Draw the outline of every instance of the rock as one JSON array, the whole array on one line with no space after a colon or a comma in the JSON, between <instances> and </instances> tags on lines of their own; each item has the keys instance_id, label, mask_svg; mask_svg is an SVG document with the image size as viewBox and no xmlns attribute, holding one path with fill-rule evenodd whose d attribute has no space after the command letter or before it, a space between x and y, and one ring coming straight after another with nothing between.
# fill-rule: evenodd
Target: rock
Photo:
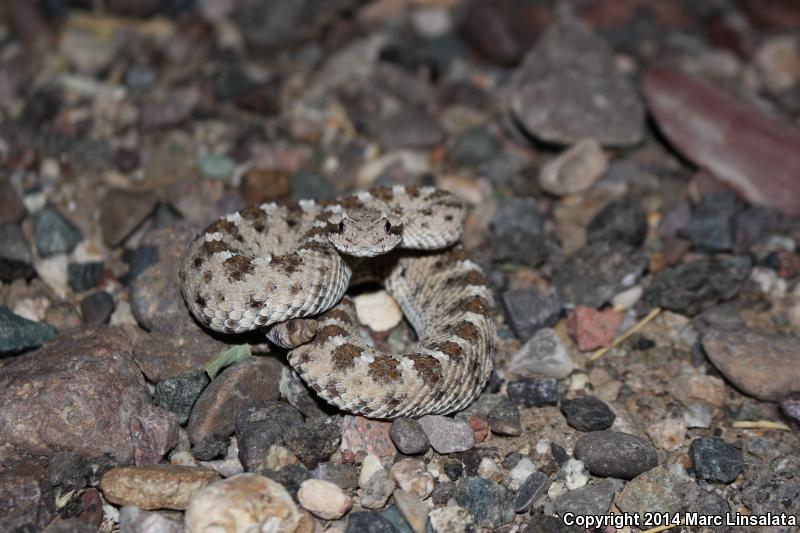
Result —
<instances>
[{"instance_id":1,"label":"rock","mask_svg":"<svg viewBox=\"0 0 800 533\"><path fill-rule=\"evenodd\" d=\"M312 478L311 474L302 464L287 464L277 471L273 470L264 471L266 476L282 485L295 500L301 484L305 481ZM270 463L267 459L266 463Z\"/></svg>"},{"instance_id":2,"label":"rock","mask_svg":"<svg viewBox=\"0 0 800 533\"><path fill-rule=\"evenodd\" d=\"M687 430L687 421L683 418L667 418L655 422L646 428L648 435L655 446L663 450L671 452L676 451L682 447Z\"/></svg>"},{"instance_id":3,"label":"rock","mask_svg":"<svg viewBox=\"0 0 800 533\"><path fill-rule=\"evenodd\" d=\"M589 432L607 429L612 425L615 418L614 414L608 406L603 402L591 396L582 397L571 400L567 399L562 400L561 405L561 411L565 416L569 425L580 431Z\"/></svg>"},{"instance_id":4,"label":"rock","mask_svg":"<svg viewBox=\"0 0 800 533\"><path fill-rule=\"evenodd\" d=\"M709 428L713 419L713 414L707 404L703 403L694 403L686 407L688 408L684 414L684 419L688 428Z\"/></svg>"},{"instance_id":5,"label":"rock","mask_svg":"<svg viewBox=\"0 0 800 533\"><path fill-rule=\"evenodd\" d=\"M558 395L556 379L549 377L541 377L539 378L523 378L511 381L507 384L507 391L509 398L513 403L527 407L542 407L548 405L555 405L558 399Z\"/></svg>"},{"instance_id":6,"label":"rock","mask_svg":"<svg viewBox=\"0 0 800 533\"><path fill-rule=\"evenodd\" d=\"M235 417L241 411L262 401L273 401L279 398L279 384L283 366L278 360L271 357L260 357L252 356L244 359L226 369L208 385L197 400L191 412L187 428L191 441L197 443L212 435L223 438L233 434L235 427Z\"/></svg>"},{"instance_id":7,"label":"rock","mask_svg":"<svg viewBox=\"0 0 800 533\"><path fill-rule=\"evenodd\" d=\"M726 390L725 383L722 379L715 376L683 373L675 378L669 392L683 404L688 407L697 403L704 403L715 408L723 406L726 401Z\"/></svg>"},{"instance_id":8,"label":"rock","mask_svg":"<svg viewBox=\"0 0 800 533\"><path fill-rule=\"evenodd\" d=\"M800 367L797 363L797 345L798 341L797 337L765 334L741 327L714 327L703 335L702 342L707 356L726 378L747 395L766 401L778 401L786 394L796 388L800 378Z\"/></svg>"},{"instance_id":9,"label":"rock","mask_svg":"<svg viewBox=\"0 0 800 533\"><path fill-rule=\"evenodd\" d=\"M685 315L692 316L719 303L736 297L749 276L752 264L748 256L729 256L697 260L661 270L654 275L642 298L644 304L651 307L658 306Z\"/></svg>"},{"instance_id":10,"label":"rock","mask_svg":"<svg viewBox=\"0 0 800 533\"><path fill-rule=\"evenodd\" d=\"M389 150L408 148L426 148L441 144L445 139L444 132L435 119L429 115L410 108L406 108L390 117L380 121L376 134L377 140Z\"/></svg>"},{"instance_id":11,"label":"rock","mask_svg":"<svg viewBox=\"0 0 800 533\"><path fill-rule=\"evenodd\" d=\"M732 483L744 468L744 464L741 452L736 448L718 438L705 438L701 437L692 441L689 450L689 454L693 462L696 477L713 482Z\"/></svg>"},{"instance_id":12,"label":"rock","mask_svg":"<svg viewBox=\"0 0 800 533\"><path fill-rule=\"evenodd\" d=\"M589 244L579 249L566 259L562 265L553 272L552 281L556 288L565 307L572 307L580 305L598 309L608 302L619 292L635 285L647 265L646 259L640 251L623 244L602 241Z\"/></svg>"},{"instance_id":13,"label":"rock","mask_svg":"<svg viewBox=\"0 0 800 533\"><path fill-rule=\"evenodd\" d=\"M171 520L162 514L155 512L151 512L145 511L135 506L124 506L119 511L119 530L128 533L182 533L184 530L183 525L177 521Z\"/></svg>"},{"instance_id":14,"label":"rock","mask_svg":"<svg viewBox=\"0 0 800 533\"><path fill-rule=\"evenodd\" d=\"M393 494L393 498L396 505L405 522L409 524L414 533L425 533L428 516L428 508L419 498L414 495L397 488Z\"/></svg>"},{"instance_id":15,"label":"rock","mask_svg":"<svg viewBox=\"0 0 800 533\"><path fill-rule=\"evenodd\" d=\"M488 412L486 417L492 432L499 435L518 436L522 433L519 410L515 404L508 400L502 400Z\"/></svg>"},{"instance_id":16,"label":"rock","mask_svg":"<svg viewBox=\"0 0 800 533\"><path fill-rule=\"evenodd\" d=\"M581 437L575 444L574 456L583 462L593 475L605 477L615 477L623 479L631 479L657 465L657 451L650 443L636 436L629 434L605 430L589 433Z\"/></svg>"},{"instance_id":17,"label":"rock","mask_svg":"<svg viewBox=\"0 0 800 533\"><path fill-rule=\"evenodd\" d=\"M430 447L430 443L425 432L419 423L413 419L402 417L393 421L390 432L390 436L400 452L409 455L424 454Z\"/></svg>"},{"instance_id":18,"label":"rock","mask_svg":"<svg viewBox=\"0 0 800 533\"><path fill-rule=\"evenodd\" d=\"M183 373L195 371L201 368L218 355L231 347L203 330L196 324L190 321L179 323L172 323L170 331L157 330L137 337L134 347L134 357L137 363L149 380L156 382L171 378Z\"/></svg>"},{"instance_id":19,"label":"rock","mask_svg":"<svg viewBox=\"0 0 800 533\"><path fill-rule=\"evenodd\" d=\"M417 420L427 436L433 449L441 454L446 454L458 452L470 449L475 446L474 434L469 425L465 422L460 420L456 420L439 415L427 415Z\"/></svg>"},{"instance_id":20,"label":"rock","mask_svg":"<svg viewBox=\"0 0 800 533\"><path fill-rule=\"evenodd\" d=\"M231 176L235 167L235 162L229 157L223 155L211 154L198 157L198 169L201 176L207 179L212 179L223 180Z\"/></svg>"},{"instance_id":21,"label":"rock","mask_svg":"<svg viewBox=\"0 0 800 533\"><path fill-rule=\"evenodd\" d=\"M271 446L284 444L284 432L288 429L294 427L303 427L304 423L303 418L299 411L284 403L276 401L261 401L250 407L240 410L236 416L235 421L236 436L239 446L239 459L247 472L262 472L265 467L264 461Z\"/></svg>"},{"instance_id":22,"label":"rock","mask_svg":"<svg viewBox=\"0 0 800 533\"><path fill-rule=\"evenodd\" d=\"M0 179L0 225L12 224L21 220L26 214L25 206L20 199L16 189L6 176Z\"/></svg>"},{"instance_id":23,"label":"rock","mask_svg":"<svg viewBox=\"0 0 800 533\"><path fill-rule=\"evenodd\" d=\"M15 224L0 224L0 280L4 282L9 283L18 278L29 279L36 273L32 265L32 259L28 242L19 226Z\"/></svg>"},{"instance_id":24,"label":"rock","mask_svg":"<svg viewBox=\"0 0 800 533\"><path fill-rule=\"evenodd\" d=\"M726 191L713 193L703 196L693 211L691 218L686 226L679 231L679 235L689 240L695 249L713 252L731 250L736 242L736 214L738 210L738 204L736 194Z\"/></svg>"},{"instance_id":25,"label":"rock","mask_svg":"<svg viewBox=\"0 0 800 533\"><path fill-rule=\"evenodd\" d=\"M466 509L456 505L449 505L445 507L436 508L430 511L429 516L429 526L433 533L466 533L467 529L472 521L472 517Z\"/></svg>"},{"instance_id":26,"label":"rock","mask_svg":"<svg viewBox=\"0 0 800 533\"><path fill-rule=\"evenodd\" d=\"M565 525L562 519L558 517L546 515L541 514L534 514L532 519L527 528L521 531L524 533L584 533L587 529L576 526L569 526Z\"/></svg>"},{"instance_id":27,"label":"rock","mask_svg":"<svg viewBox=\"0 0 800 533\"><path fill-rule=\"evenodd\" d=\"M342 424L342 434L340 450L344 458L351 462L357 462L356 459L375 454L384 464L390 464L397 453L396 449L390 437L391 423L382 421L371 420L363 417L345 415Z\"/></svg>"},{"instance_id":28,"label":"rock","mask_svg":"<svg viewBox=\"0 0 800 533\"><path fill-rule=\"evenodd\" d=\"M364 457L359 474L359 479L358 483L361 488L365 488L373 476L375 474L381 471L385 471L380 459L376 456L371 454Z\"/></svg>"},{"instance_id":29,"label":"rock","mask_svg":"<svg viewBox=\"0 0 800 533\"><path fill-rule=\"evenodd\" d=\"M459 505L467 510L472 516L475 523L482 527L489 528L497 528L513 521L515 516L514 507L514 499L511 493L504 487L492 481L479 477L467 477L459 480L456 484L454 498Z\"/></svg>"},{"instance_id":30,"label":"rock","mask_svg":"<svg viewBox=\"0 0 800 533\"><path fill-rule=\"evenodd\" d=\"M343 489L347 490L356 488L358 486L359 472L358 468L354 465L350 464L338 464L330 462L322 462L314 470L312 474L315 479L320 479L331 482Z\"/></svg>"},{"instance_id":31,"label":"rock","mask_svg":"<svg viewBox=\"0 0 800 533\"><path fill-rule=\"evenodd\" d=\"M80 292L88 290L95 287L100 280L103 272L104 264L102 261L94 261L96 262L72 263L68 265L68 282L73 291Z\"/></svg>"},{"instance_id":32,"label":"rock","mask_svg":"<svg viewBox=\"0 0 800 533\"><path fill-rule=\"evenodd\" d=\"M791 419L796 423L800 423L800 391L794 391L785 396L780 402L780 408L784 415Z\"/></svg>"},{"instance_id":33,"label":"rock","mask_svg":"<svg viewBox=\"0 0 800 533\"><path fill-rule=\"evenodd\" d=\"M559 477L564 477L565 485L567 490L574 490L585 486L591 478L587 469L583 462L573 458L569 458L562 463L559 472Z\"/></svg>"},{"instance_id":34,"label":"rock","mask_svg":"<svg viewBox=\"0 0 800 533\"><path fill-rule=\"evenodd\" d=\"M571 513L574 515L602 515L607 513L614 498L615 492L614 486L609 480L601 480L603 481L572 490L568 491L560 495L555 502L556 508L563 517L565 513Z\"/></svg>"},{"instance_id":35,"label":"rock","mask_svg":"<svg viewBox=\"0 0 800 533\"><path fill-rule=\"evenodd\" d=\"M763 468L759 468L752 477L743 483L742 500L754 514L763 515L767 513L779 514L784 513L790 516L800 516L800 510L800 454L800 448L794 446L790 452L779 456L773 459ZM788 527L776 530L782 533L789 533L792 528Z\"/></svg>"},{"instance_id":36,"label":"rock","mask_svg":"<svg viewBox=\"0 0 800 533\"><path fill-rule=\"evenodd\" d=\"M400 323L403 318L403 313L396 301L384 290L358 294L353 300L359 321L374 331L379 332L389 331Z\"/></svg>"},{"instance_id":37,"label":"rock","mask_svg":"<svg viewBox=\"0 0 800 533\"><path fill-rule=\"evenodd\" d=\"M244 173L239 189L241 195L247 205L256 205L286 198L290 196L291 192L291 175L284 171L275 169L255 167Z\"/></svg>"},{"instance_id":38,"label":"rock","mask_svg":"<svg viewBox=\"0 0 800 533\"><path fill-rule=\"evenodd\" d=\"M315 418L327 416L336 411L331 406L316 396L310 388L291 367L285 367L280 385L280 391L281 397L298 410L307 418Z\"/></svg>"},{"instance_id":39,"label":"rock","mask_svg":"<svg viewBox=\"0 0 800 533\"><path fill-rule=\"evenodd\" d=\"M342 432L340 419L332 417L310 419L304 426L292 426L284 429L284 442L308 468L313 468L321 461L326 460L335 452L341 442Z\"/></svg>"},{"instance_id":40,"label":"rock","mask_svg":"<svg viewBox=\"0 0 800 533\"><path fill-rule=\"evenodd\" d=\"M525 513L546 493L550 485L550 481L548 476L542 472L537 470L529 475L519 488L514 499L514 508L516 513Z\"/></svg>"},{"instance_id":41,"label":"rock","mask_svg":"<svg viewBox=\"0 0 800 533\"><path fill-rule=\"evenodd\" d=\"M608 158L597 141L593 139L582 139L544 165L539 174L539 186L545 191L556 196L564 196L582 193L589 189L608 169Z\"/></svg>"},{"instance_id":42,"label":"rock","mask_svg":"<svg viewBox=\"0 0 800 533\"><path fill-rule=\"evenodd\" d=\"M176 414L181 425L185 424L188 420L193 406L203 390L211 382L204 370L184 373L169 379L158 382L154 392L154 401L158 406Z\"/></svg>"},{"instance_id":43,"label":"rock","mask_svg":"<svg viewBox=\"0 0 800 533\"><path fill-rule=\"evenodd\" d=\"M120 245L154 210L158 202L157 196L151 192L140 192L117 189L111 189L106 194L101 204L100 224L105 243L113 248Z\"/></svg>"},{"instance_id":44,"label":"rock","mask_svg":"<svg viewBox=\"0 0 800 533\"><path fill-rule=\"evenodd\" d=\"M81 302L80 308L84 324L89 327L96 327L104 325L108 323L115 309L114 299L110 294L104 291L99 291L87 295Z\"/></svg>"},{"instance_id":45,"label":"rock","mask_svg":"<svg viewBox=\"0 0 800 533\"><path fill-rule=\"evenodd\" d=\"M39 465L31 461L24 460L16 463L5 462L4 468L0 473L0 514L4 531L32 531L43 530L54 516L55 503L52 489L46 478L45 470Z\"/></svg>"},{"instance_id":46,"label":"rock","mask_svg":"<svg viewBox=\"0 0 800 533\"><path fill-rule=\"evenodd\" d=\"M604 146L629 146L639 143L644 135L644 108L635 89L616 69L613 51L604 40L596 36L581 22L563 19L549 26L514 74L509 103L510 111L528 133L545 142L564 144L572 144L586 137L594 138Z\"/></svg>"},{"instance_id":47,"label":"rock","mask_svg":"<svg viewBox=\"0 0 800 533\"><path fill-rule=\"evenodd\" d=\"M694 500L688 508L686 512L708 515L721 518L721 524L725 524L725 518L731 511L730 504L720 495L713 491L701 491L700 495ZM713 526L707 530L713 533L728 533L730 530L729 526L720 525L718 526Z\"/></svg>"},{"instance_id":48,"label":"rock","mask_svg":"<svg viewBox=\"0 0 800 533\"><path fill-rule=\"evenodd\" d=\"M111 328L67 332L53 342L34 352L12 359L0 369L0 403L5 407L0 413L0 439L15 447L37 455L51 456L58 450L70 450L88 457L96 457L109 452L122 461L153 461L153 454L159 450L163 453L174 444L177 433L177 421L172 414L152 405L143 377L132 358L130 341L119 330Z\"/></svg>"},{"instance_id":49,"label":"rock","mask_svg":"<svg viewBox=\"0 0 800 533\"><path fill-rule=\"evenodd\" d=\"M403 459L392 466L390 470L391 477L395 480L401 489L422 499L426 499L432 492L435 484L432 475L428 473L424 462L416 459Z\"/></svg>"},{"instance_id":50,"label":"rock","mask_svg":"<svg viewBox=\"0 0 800 533\"><path fill-rule=\"evenodd\" d=\"M736 190L752 203L772 207L788 214L800 214L800 189L797 185L793 169L800 167L800 131L713 86L665 67L655 67L645 72L642 79L644 93L658 126L675 148L693 162Z\"/></svg>"},{"instance_id":51,"label":"rock","mask_svg":"<svg viewBox=\"0 0 800 533\"><path fill-rule=\"evenodd\" d=\"M495 212L491 220L490 226L495 238L494 260L526 264L534 267L540 265L548 255L543 219L537 210L535 202L529 198L506 197L499 201Z\"/></svg>"},{"instance_id":52,"label":"rock","mask_svg":"<svg viewBox=\"0 0 800 533\"><path fill-rule=\"evenodd\" d=\"M361 511L348 514L348 519L346 533L399 533L398 529L387 519L375 512L367 512Z\"/></svg>"},{"instance_id":53,"label":"rock","mask_svg":"<svg viewBox=\"0 0 800 533\"><path fill-rule=\"evenodd\" d=\"M361 495L360 502L363 507L370 509L378 509L383 508L395 489L395 483L386 470L382 468L372 474L367 481L361 484L363 490ZM367 456L371 458L376 456Z\"/></svg>"},{"instance_id":54,"label":"rock","mask_svg":"<svg viewBox=\"0 0 800 533\"><path fill-rule=\"evenodd\" d=\"M297 200L309 198L326 199L332 199L336 197L337 193L334 187L325 177L306 170L300 170L292 176L292 198Z\"/></svg>"},{"instance_id":55,"label":"rock","mask_svg":"<svg viewBox=\"0 0 800 533\"><path fill-rule=\"evenodd\" d=\"M647 220L643 209L629 197L625 196L610 203L602 209L592 218L587 227L587 242L611 241L616 242L621 242L637 249L643 243L647 233Z\"/></svg>"},{"instance_id":56,"label":"rock","mask_svg":"<svg viewBox=\"0 0 800 533\"><path fill-rule=\"evenodd\" d=\"M86 490L80 494L80 506L81 508L78 519L89 527L89 529L93 532L100 528L103 518L103 504L101 495L99 490L93 488Z\"/></svg>"},{"instance_id":57,"label":"rock","mask_svg":"<svg viewBox=\"0 0 800 533\"><path fill-rule=\"evenodd\" d=\"M665 465L660 465L629 481L615 500L615 504L625 513L638 513L642 516L651 509L659 509L659 512L673 514L681 510L685 488L686 479L677 476Z\"/></svg>"},{"instance_id":58,"label":"rock","mask_svg":"<svg viewBox=\"0 0 800 533\"><path fill-rule=\"evenodd\" d=\"M39 322L31 321L13 313L8 307L0 305L0 354L16 353L38 347L52 339L55 335L55 329L49 325Z\"/></svg>"},{"instance_id":59,"label":"rock","mask_svg":"<svg viewBox=\"0 0 800 533\"><path fill-rule=\"evenodd\" d=\"M300 505L320 518L327 520L335 520L340 518L349 511L352 506L352 500L335 484L327 481L316 479L310 479L303 482L300 486L297 496Z\"/></svg>"},{"instance_id":60,"label":"rock","mask_svg":"<svg viewBox=\"0 0 800 533\"><path fill-rule=\"evenodd\" d=\"M502 298L509 324L517 337L523 341L528 341L537 331L554 326L558 320L561 310L561 303L556 293L545 294L533 288L526 288L522 289L511 289L504 292Z\"/></svg>"},{"instance_id":61,"label":"rock","mask_svg":"<svg viewBox=\"0 0 800 533\"><path fill-rule=\"evenodd\" d=\"M59 487L66 490L71 490L80 489L86 486L87 481L86 474L87 463L86 458L73 452L58 452L49 460L47 472L50 485L54 487Z\"/></svg>"},{"instance_id":62,"label":"rock","mask_svg":"<svg viewBox=\"0 0 800 533\"><path fill-rule=\"evenodd\" d=\"M54 301L47 309L45 316L45 320L49 325L53 327L58 331L63 332L81 327L81 319L77 309L70 301Z\"/></svg>"},{"instance_id":63,"label":"rock","mask_svg":"<svg viewBox=\"0 0 800 533\"><path fill-rule=\"evenodd\" d=\"M583 352L611 346L616 337L624 317L623 313L612 308L608 308L601 311L585 306L577 306L569 316L567 323L571 336L578 346L579 350Z\"/></svg>"},{"instance_id":64,"label":"rock","mask_svg":"<svg viewBox=\"0 0 800 533\"><path fill-rule=\"evenodd\" d=\"M243 473L208 485L197 492L190 502L186 510L184 522L188 533L218 530L223 531L270 531L292 533L300 533L301 515L288 492L279 483L258 474Z\"/></svg>"},{"instance_id":65,"label":"rock","mask_svg":"<svg viewBox=\"0 0 800 533\"><path fill-rule=\"evenodd\" d=\"M476 127L466 131L456 139L455 143L449 153L449 158L455 165L466 166L477 166L491 159L500 148L498 141L483 127Z\"/></svg>"},{"instance_id":66,"label":"rock","mask_svg":"<svg viewBox=\"0 0 800 533\"><path fill-rule=\"evenodd\" d=\"M212 461L217 458L223 456L226 452L228 448L228 443L227 439L218 439L214 437L210 437L198 443L193 446L191 452L193 457L200 461Z\"/></svg>"},{"instance_id":67,"label":"rock","mask_svg":"<svg viewBox=\"0 0 800 533\"><path fill-rule=\"evenodd\" d=\"M117 505L133 505L146 510L167 508L181 510L186 509L192 497L208 484L219 479L219 475L211 469L199 467L170 465L151 465L143 467L120 467L110 470L103 475L100 487L106 499Z\"/></svg>"},{"instance_id":68,"label":"rock","mask_svg":"<svg viewBox=\"0 0 800 533\"><path fill-rule=\"evenodd\" d=\"M48 205L43 208L33 216L34 232L36 247L41 257L47 257L58 254L71 252L83 238L81 231L53 207Z\"/></svg>"}]
</instances>

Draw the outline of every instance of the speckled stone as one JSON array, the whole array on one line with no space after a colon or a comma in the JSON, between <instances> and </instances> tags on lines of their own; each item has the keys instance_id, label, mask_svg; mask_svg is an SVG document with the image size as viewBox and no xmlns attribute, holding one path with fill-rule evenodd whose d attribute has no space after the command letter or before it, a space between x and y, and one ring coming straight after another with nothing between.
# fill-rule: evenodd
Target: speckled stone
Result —
<instances>
[{"instance_id":1,"label":"speckled stone","mask_svg":"<svg viewBox=\"0 0 800 533\"><path fill-rule=\"evenodd\" d=\"M634 435L606 430L588 433L579 439L575 445L574 456L583 462L593 475L607 477L615 477L623 479L631 479L657 465L657 451L650 443Z\"/></svg>"}]
</instances>

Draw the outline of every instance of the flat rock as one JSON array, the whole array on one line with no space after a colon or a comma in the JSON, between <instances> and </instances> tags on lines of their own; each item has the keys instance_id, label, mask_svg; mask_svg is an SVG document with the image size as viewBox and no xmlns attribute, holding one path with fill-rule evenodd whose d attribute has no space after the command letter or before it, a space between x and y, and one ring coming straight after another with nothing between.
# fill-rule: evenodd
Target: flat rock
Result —
<instances>
[{"instance_id":1,"label":"flat rock","mask_svg":"<svg viewBox=\"0 0 800 533\"><path fill-rule=\"evenodd\" d=\"M607 480L602 481L565 492L556 499L556 508L562 516L566 513L572 513L575 515L601 515L607 513L611 505L615 492L613 484Z\"/></svg>"},{"instance_id":2,"label":"flat rock","mask_svg":"<svg viewBox=\"0 0 800 533\"><path fill-rule=\"evenodd\" d=\"M70 331L38 350L12 359L0 369L0 402L4 407L0 412L0 439L26 452L49 456L60 450L71 450L90 458L109 453L123 462L137 457L146 462L155 460L152 455L159 450L163 452L174 444L177 432L177 421L172 414L152 405L142 374L132 359L130 342L120 330L113 328Z\"/></svg>"},{"instance_id":3,"label":"flat rock","mask_svg":"<svg viewBox=\"0 0 800 533\"><path fill-rule=\"evenodd\" d=\"M561 144L572 144L586 137L592 137L604 146L628 146L639 143L644 135L644 107L634 87L616 70L613 52L606 41L594 35L588 27L574 20L562 20L549 26L515 72L509 103L510 110L526 131L542 141Z\"/></svg>"},{"instance_id":4,"label":"flat rock","mask_svg":"<svg viewBox=\"0 0 800 533\"><path fill-rule=\"evenodd\" d=\"M350 513L348 517L346 533L399 533L398 529L393 525L391 521L376 512L361 511Z\"/></svg>"},{"instance_id":5,"label":"flat rock","mask_svg":"<svg viewBox=\"0 0 800 533\"><path fill-rule=\"evenodd\" d=\"M260 401L254 405L242 410L236 415L235 424L236 435L239 446L239 458L246 471L261 473L266 468L265 461L271 447L284 445L284 432L293 427L304 427L304 422L302 414L291 406L279 401Z\"/></svg>"},{"instance_id":6,"label":"flat rock","mask_svg":"<svg viewBox=\"0 0 800 533\"><path fill-rule=\"evenodd\" d=\"M631 514L638 513L642 516L653 509L657 509L661 512L672 514L679 511L683 502L683 497L687 487L686 483L690 479L677 476L665 465L660 465L629 481L615 500L615 504L623 511Z\"/></svg>"},{"instance_id":7,"label":"flat rock","mask_svg":"<svg viewBox=\"0 0 800 533\"><path fill-rule=\"evenodd\" d=\"M523 289L512 289L505 291L502 295L502 299L510 325L516 336L523 341L529 341L534 334L542 328L554 326L558 320L561 310L561 302L553 290L549 295L533 288L525 288Z\"/></svg>"},{"instance_id":8,"label":"flat rock","mask_svg":"<svg viewBox=\"0 0 800 533\"><path fill-rule=\"evenodd\" d=\"M428 437L431 445L438 453L443 454L453 453L470 449L475 446L475 440L473 430L466 422L438 415L427 415L419 419L418 422Z\"/></svg>"},{"instance_id":9,"label":"flat rock","mask_svg":"<svg viewBox=\"0 0 800 533\"><path fill-rule=\"evenodd\" d=\"M795 337L763 334L744 328L726 328L716 327L705 333L702 340L707 356L726 378L747 395L766 401L778 401L784 396L797 388L800 381L800 353L797 348L800 341Z\"/></svg>"},{"instance_id":10,"label":"flat rock","mask_svg":"<svg viewBox=\"0 0 800 533\"><path fill-rule=\"evenodd\" d=\"M608 406L602 401L590 396L580 398L562 400L561 405L561 410L564 414L570 426L581 431L589 432L607 429L612 425L615 418L614 414Z\"/></svg>"},{"instance_id":11,"label":"flat rock","mask_svg":"<svg viewBox=\"0 0 800 533\"><path fill-rule=\"evenodd\" d=\"M695 474L698 478L714 482L731 483L744 468L744 461L740 450L718 438L701 438L694 439L688 451L694 465Z\"/></svg>"},{"instance_id":12,"label":"flat rock","mask_svg":"<svg viewBox=\"0 0 800 533\"><path fill-rule=\"evenodd\" d=\"M279 398L279 384L283 366L276 358L251 356L227 368L206 387L193 408L187 428L191 441L196 444L210 436L225 438L235 431L235 418L240 411L261 401L273 401Z\"/></svg>"},{"instance_id":13,"label":"flat rock","mask_svg":"<svg viewBox=\"0 0 800 533\"><path fill-rule=\"evenodd\" d=\"M55 208L48 205L43 208L33 216L34 234L37 250L42 257L48 257L52 255L71 252L83 238L80 230Z\"/></svg>"},{"instance_id":14,"label":"flat rock","mask_svg":"<svg viewBox=\"0 0 800 533\"><path fill-rule=\"evenodd\" d=\"M580 438L576 443L574 453L575 457L583 462L593 475L605 477L615 477L623 479L631 479L657 466L657 451L650 443L634 435L606 430L588 433Z\"/></svg>"},{"instance_id":15,"label":"flat rock","mask_svg":"<svg viewBox=\"0 0 800 533\"><path fill-rule=\"evenodd\" d=\"M204 370L191 371L156 383L154 394L154 401L156 405L174 413L178 418L180 424L185 424L188 420L193 406L203 390L211 382Z\"/></svg>"},{"instance_id":16,"label":"flat rock","mask_svg":"<svg viewBox=\"0 0 800 533\"><path fill-rule=\"evenodd\" d=\"M529 510L547 491L550 485L549 477L541 471L536 471L529 475L517 492L514 499L514 504L515 512L519 513L523 513Z\"/></svg>"},{"instance_id":17,"label":"flat rock","mask_svg":"<svg viewBox=\"0 0 800 533\"><path fill-rule=\"evenodd\" d=\"M392 422L373 420L359 416L345 415L342 424L342 434L340 448L343 457L351 463L370 455L374 455L379 458L382 463L387 465L391 463L397 454L397 450L390 436Z\"/></svg>"},{"instance_id":18,"label":"flat rock","mask_svg":"<svg viewBox=\"0 0 800 533\"><path fill-rule=\"evenodd\" d=\"M744 482L742 493L742 498L744 502L754 513L761 514L771 513L776 514L784 513L795 516L800 516L800 448L795 446L790 452L777 457L761 468L749 479ZM788 533L792 530L789 527L777 530L781 533Z\"/></svg>"},{"instance_id":19,"label":"flat rock","mask_svg":"<svg viewBox=\"0 0 800 533\"><path fill-rule=\"evenodd\" d=\"M300 486L297 496L300 505L315 515L325 520L335 520L340 518L352 508L352 499L337 485L328 481L317 479L310 479L303 482Z\"/></svg>"},{"instance_id":20,"label":"flat rock","mask_svg":"<svg viewBox=\"0 0 800 533\"><path fill-rule=\"evenodd\" d=\"M507 392L510 400L515 404L527 407L542 407L548 405L555 405L558 400L557 382L555 378L551 377L527 377L511 381L507 384Z\"/></svg>"},{"instance_id":21,"label":"flat rock","mask_svg":"<svg viewBox=\"0 0 800 533\"><path fill-rule=\"evenodd\" d=\"M513 495L503 486L482 477L467 477L459 480L456 484L454 498L459 505L467 510L472 516L475 523L486 528L497 528L513 521L515 516Z\"/></svg>"},{"instance_id":22,"label":"flat rock","mask_svg":"<svg viewBox=\"0 0 800 533\"><path fill-rule=\"evenodd\" d=\"M608 158L597 141L593 139L582 139L543 166L539 175L539 185L545 191L557 196L563 196L582 193L589 189L608 169Z\"/></svg>"},{"instance_id":23,"label":"flat rock","mask_svg":"<svg viewBox=\"0 0 800 533\"><path fill-rule=\"evenodd\" d=\"M106 499L117 505L133 505L146 510L166 508L180 510L186 509L191 499L199 490L220 477L214 470L202 467L171 465L153 465L144 467L120 467L110 470L103 475L100 486Z\"/></svg>"},{"instance_id":24,"label":"flat rock","mask_svg":"<svg viewBox=\"0 0 800 533\"><path fill-rule=\"evenodd\" d=\"M151 192L140 192L117 189L112 189L106 193L101 205L100 225L102 229L103 237L106 244L112 247L120 245L154 210L158 202L157 196Z\"/></svg>"},{"instance_id":25,"label":"flat rock","mask_svg":"<svg viewBox=\"0 0 800 533\"><path fill-rule=\"evenodd\" d=\"M15 463L6 463L4 468L0 474L0 516L2 516L2 527L4 531L32 530L37 531L44 529L54 516L54 495L44 468L40 465L31 461L26 460Z\"/></svg>"},{"instance_id":26,"label":"flat rock","mask_svg":"<svg viewBox=\"0 0 800 533\"><path fill-rule=\"evenodd\" d=\"M55 337L55 328L45 323L32 321L15 314L8 307L0 305L0 354L15 353L38 347Z\"/></svg>"}]
</instances>

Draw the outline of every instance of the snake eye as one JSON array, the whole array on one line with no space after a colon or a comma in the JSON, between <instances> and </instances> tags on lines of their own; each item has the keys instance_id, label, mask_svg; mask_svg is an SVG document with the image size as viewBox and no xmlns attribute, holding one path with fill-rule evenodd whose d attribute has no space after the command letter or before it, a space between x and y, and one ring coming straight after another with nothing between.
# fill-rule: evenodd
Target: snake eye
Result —
<instances>
[{"instance_id":1,"label":"snake eye","mask_svg":"<svg viewBox=\"0 0 800 533\"><path fill-rule=\"evenodd\" d=\"M391 223L387 220L386 219L384 226L385 231L388 233L390 232L392 228Z\"/></svg>"},{"instance_id":2,"label":"snake eye","mask_svg":"<svg viewBox=\"0 0 800 533\"><path fill-rule=\"evenodd\" d=\"M343 233L344 231L345 225L344 227L344 222L343 220L339 222L338 227L338 231L339 233Z\"/></svg>"}]
</instances>

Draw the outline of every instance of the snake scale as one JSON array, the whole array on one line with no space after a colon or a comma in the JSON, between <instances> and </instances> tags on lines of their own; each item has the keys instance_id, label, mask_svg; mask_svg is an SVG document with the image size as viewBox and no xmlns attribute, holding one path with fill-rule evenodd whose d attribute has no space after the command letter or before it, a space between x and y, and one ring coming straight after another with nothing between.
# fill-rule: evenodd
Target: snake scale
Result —
<instances>
[{"instance_id":1,"label":"snake scale","mask_svg":"<svg viewBox=\"0 0 800 533\"><path fill-rule=\"evenodd\" d=\"M205 326L216 331L234 333L264 328L269 339L290 349L287 360L318 396L346 411L374 418L444 414L462 409L478 396L492 371L495 337L493 296L478 265L468 259L457 244L463 229L465 208L453 194L431 187L400 186L375 188L331 201L306 200L249 207L215 221L191 243L180 264L183 297L194 316ZM380 281L398 303L418 336L411 353L383 353L363 340L352 301L344 293L352 283L370 279Z\"/></svg>"}]
</instances>

